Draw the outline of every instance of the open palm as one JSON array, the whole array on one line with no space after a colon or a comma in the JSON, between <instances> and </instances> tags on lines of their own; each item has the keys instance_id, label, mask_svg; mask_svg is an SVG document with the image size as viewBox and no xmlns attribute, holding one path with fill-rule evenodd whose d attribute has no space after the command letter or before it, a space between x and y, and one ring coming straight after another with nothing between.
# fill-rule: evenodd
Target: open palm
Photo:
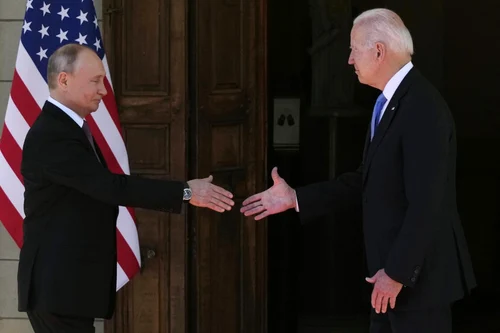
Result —
<instances>
[{"instance_id":1,"label":"open palm","mask_svg":"<svg viewBox=\"0 0 500 333\"><path fill-rule=\"evenodd\" d=\"M271 174L274 184L267 190L251 196L244 201L240 211L246 216L255 216L255 220L259 220L271 215L276 214L295 207L296 196L295 191L279 175L276 167L272 170Z\"/></svg>"}]
</instances>

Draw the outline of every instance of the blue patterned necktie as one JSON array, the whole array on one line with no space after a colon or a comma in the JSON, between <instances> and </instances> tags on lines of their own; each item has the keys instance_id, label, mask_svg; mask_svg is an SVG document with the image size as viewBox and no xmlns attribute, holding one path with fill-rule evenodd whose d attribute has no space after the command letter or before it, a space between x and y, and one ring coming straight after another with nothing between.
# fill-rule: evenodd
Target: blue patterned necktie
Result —
<instances>
[{"instance_id":1,"label":"blue patterned necktie","mask_svg":"<svg viewBox=\"0 0 500 333\"><path fill-rule=\"evenodd\" d=\"M386 97L385 97L382 92L377 99L376 103L375 104L372 116L371 127L371 139L373 139L375 132L376 129L380 121L381 116L381 112L384 106L387 101Z\"/></svg>"}]
</instances>

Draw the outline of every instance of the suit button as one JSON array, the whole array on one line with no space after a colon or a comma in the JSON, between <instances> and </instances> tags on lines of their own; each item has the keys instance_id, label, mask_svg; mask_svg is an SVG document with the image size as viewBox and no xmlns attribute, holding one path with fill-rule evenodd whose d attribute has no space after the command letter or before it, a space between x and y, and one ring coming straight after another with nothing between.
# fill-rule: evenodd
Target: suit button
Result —
<instances>
[{"instance_id":1,"label":"suit button","mask_svg":"<svg viewBox=\"0 0 500 333\"><path fill-rule=\"evenodd\" d=\"M421 266L416 266L414 272L415 274L419 274L421 268L419 267Z\"/></svg>"},{"instance_id":2,"label":"suit button","mask_svg":"<svg viewBox=\"0 0 500 333\"><path fill-rule=\"evenodd\" d=\"M411 278L411 282L415 283L416 279L417 278L413 277Z\"/></svg>"}]
</instances>

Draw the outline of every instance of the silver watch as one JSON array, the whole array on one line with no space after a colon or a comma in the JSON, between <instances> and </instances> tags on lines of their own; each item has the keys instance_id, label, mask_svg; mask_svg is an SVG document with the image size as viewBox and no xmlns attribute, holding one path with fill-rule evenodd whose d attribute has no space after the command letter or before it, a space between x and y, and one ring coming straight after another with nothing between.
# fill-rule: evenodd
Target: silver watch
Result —
<instances>
[{"instance_id":1,"label":"silver watch","mask_svg":"<svg viewBox=\"0 0 500 333\"><path fill-rule=\"evenodd\" d=\"M186 183L186 187L183 190L183 199L184 201L188 201L191 200L192 196L192 191Z\"/></svg>"}]
</instances>

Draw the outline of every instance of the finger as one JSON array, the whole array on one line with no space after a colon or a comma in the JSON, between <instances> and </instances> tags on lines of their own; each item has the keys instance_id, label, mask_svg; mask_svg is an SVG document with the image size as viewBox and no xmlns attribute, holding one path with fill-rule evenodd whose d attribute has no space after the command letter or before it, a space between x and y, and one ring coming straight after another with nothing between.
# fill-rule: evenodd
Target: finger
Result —
<instances>
[{"instance_id":1,"label":"finger","mask_svg":"<svg viewBox=\"0 0 500 333\"><path fill-rule=\"evenodd\" d=\"M220 194L215 191L211 193L211 196L216 198L219 200L224 202L229 205L234 205L234 201L227 195L223 194ZM230 194L228 195L231 195L230 192L224 191Z\"/></svg>"},{"instance_id":2,"label":"finger","mask_svg":"<svg viewBox=\"0 0 500 333\"><path fill-rule=\"evenodd\" d=\"M391 309L394 309L396 305L396 298L398 297L394 296L390 298L390 305Z\"/></svg>"},{"instance_id":3,"label":"finger","mask_svg":"<svg viewBox=\"0 0 500 333\"><path fill-rule=\"evenodd\" d=\"M249 210L254 208L256 207L263 206L261 201L257 201L242 207L241 210L242 213Z\"/></svg>"},{"instance_id":4,"label":"finger","mask_svg":"<svg viewBox=\"0 0 500 333\"><path fill-rule=\"evenodd\" d=\"M208 177L203 179L206 181L210 183L213 181L213 176L211 175Z\"/></svg>"},{"instance_id":5,"label":"finger","mask_svg":"<svg viewBox=\"0 0 500 333\"><path fill-rule=\"evenodd\" d=\"M214 185L213 184L212 189L213 191L222 195L228 198L233 198L233 194L230 192L221 187Z\"/></svg>"},{"instance_id":6,"label":"finger","mask_svg":"<svg viewBox=\"0 0 500 333\"><path fill-rule=\"evenodd\" d=\"M264 212L256 216L255 219L256 221L259 220L263 219L271 214L268 212L270 211L266 210Z\"/></svg>"},{"instance_id":7,"label":"finger","mask_svg":"<svg viewBox=\"0 0 500 333\"><path fill-rule=\"evenodd\" d=\"M377 298L375 302L375 309L376 313L380 313L381 311L382 303L384 299L384 298L383 294L379 293L377 293Z\"/></svg>"},{"instance_id":8,"label":"finger","mask_svg":"<svg viewBox=\"0 0 500 333\"><path fill-rule=\"evenodd\" d=\"M209 203L207 206L207 208L211 209L220 213L223 213L225 210L223 208L212 203Z\"/></svg>"},{"instance_id":9,"label":"finger","mask_svg":"<svg viewBox=\"0 0 500 333\"><path fill-rule=\"evenodd\" d=\"M212 198L211 197L210 202L228 211L231 210L231 206L221 201L216 198Z\"/></svg>"},{"instance_id":10,"label":"finger","mask_svg":"<svg viewBox=\"0 0 500 333\"><path fill-rule=\"evenodd\" d=\"M382 313L386 313L387 311L388 303L391 298L387 297L384 297L382 301L382 310L381 308Z\"/></svg>"},{"instance_id":11,"label":"finger","mask_svg":"<svg viewBox=\"0 0 500 333\"><path fill-rule=\"evenodd\" d=\"M274 183L280 182L281 178L278 173L278 168L276 167L275 166L272 170L271 175Z\"/></svg>"},{"instance_id":12,"label":"finger","mask_svg":"<svg viewBox=\"0 0 500 333\"><path fill-rule=\"evenodd\" d=\"M244 201L243 201L242 205L245 206L256 201L261 200L262 196L262 193L258 193L251 196Z\"/></svg>"},{"instance_id":13,"label":"finger","mask_svg":"<svg viewBox=\"0 0 500 333\"><path fill-rule=\"evenodd\" d=\"M378 290L375 288L374 288L371 295L371 303L373 309L374 307L374 310L376 306L376 302L378 294Z\"/></svg>"},{"instance_id":14,"label":"finger","mask_svg":"<svg viewBox=\"0 0 500 333\"><path fill-rule=\"evenodd\" d=\"M251 216L262 212L266 209L262 206L258 206L250 210L245 212L244 215L247 216Z\"/></svg>"}]
</instances>

